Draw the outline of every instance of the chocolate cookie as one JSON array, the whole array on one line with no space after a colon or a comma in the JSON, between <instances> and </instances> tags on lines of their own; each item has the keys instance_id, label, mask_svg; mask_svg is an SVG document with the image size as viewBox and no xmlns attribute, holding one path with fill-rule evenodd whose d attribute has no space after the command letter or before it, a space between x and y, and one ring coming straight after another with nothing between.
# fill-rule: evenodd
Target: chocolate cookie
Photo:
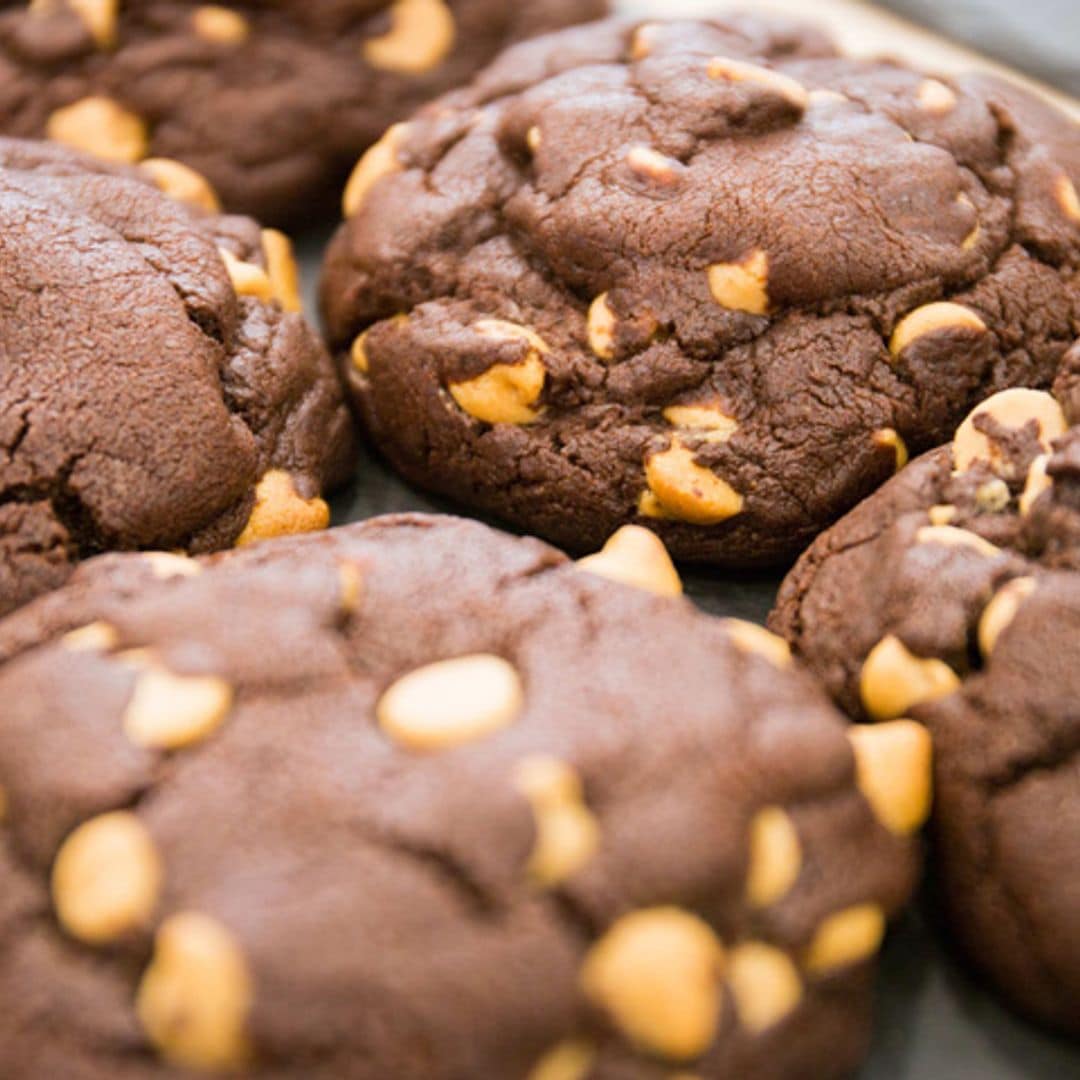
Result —
<instances>
[{"instance_id":1,"label":"chocolate cookie","mask_svg":"<svg viewBox=\"0 0 1080 1080\"><path fill-rule=\"evenodd\" d=\"M0 16L0 130L13 135L46 136L124 163L163 156L183 161L208 177L228 208L276 221L309 217L329 202L355 157L391 124L434 96L467 80L509 41L602 15L606 0L531 0L526 4L495 0L280 0L219 6L172 0L33 0L6 4Z\"/></svg>"},{"instance_id":2,"label":"chocolate cookie","mask_svg":"<svg viewBox=\"0 0 1080 1080\"><path fill-rule=\"evenodd\" d=\"M295 264L285 235L243 218L223 217L202 208L205 193L198 176L177 163L160 163L150 171L108 165L50 144L0 139L0 552L0 614L65 580L79 559L109 549L174 548L203 552L286 532L325 527L329 511L319 495L325 483L341 478L351 454L349 418L333 365L312 329L299 314Z\"/></svg>"},{"instance_id":3,"label":"chocolate cookie","mask_svg":"<svg viewBox=\"0 0 1080 1080\"><path fill-rule=\"evenodd\" d=\"M940 444L975 402L1010 384L1047 385L1080 325L1080 138L1073 122L1004 84L974 77L947 83L892 64L839 59L818 36L750 18L724 23L598 24L516 47L474 83L393 129L361 162L344 196L348 219L329 251L322 294L332 340L372 439L407 479L574 548L593 547L621 523L635 520L657 530L679 558L733 565L773 563L797 552L812 536L892 474L908 452Z\"/></svg>"},{"instance_id":4,"label":"chocolate cookie","mask_svg":"<svg viewBox=\"0 0 1080 1080\"><path fill-rule=\"evenodd\" d=\"M646 530L625 530L579 568L545 545L456 519L402 515L199 560L143 555L108 556L83 566L68 585L0 622L0 778L7 818L0 830L0 1070L6 1079L138 1080L198 1069L263 1077L548 1080L664 1080L684 1068L701 1077L838 1077L850 1073L866 1046L873 962L887 918L909 897L929 790L928 737L915 724L849 739L846 725L779 640L759 627L705 617L684 600L664 547ZM894 738L903 756L884 774L879 748Z\"/></svg>"},{"instance_id":5,"label":"chocolate cookie","mask_svg":"<svg viewBox=\"0 0 1080 1080\"><path fill-rule=\"evenodd\" d=\"M978 407L959 429L953 444L921 458L814 543L785 583L772 621L852 715L881 721L909 714L929 727L934 738L936 765L936 875L955 937L1015 1007L1066 1032L1080 1033L1080 625L1080 425L1069 428L1062 407L1047 393L1019 389L1003 392ZM1062 401L1072 397L1067 376L1058 387ZM1075 350L1068 369L1080 374L1080 350Z\"/></svg>"}]
</instances>

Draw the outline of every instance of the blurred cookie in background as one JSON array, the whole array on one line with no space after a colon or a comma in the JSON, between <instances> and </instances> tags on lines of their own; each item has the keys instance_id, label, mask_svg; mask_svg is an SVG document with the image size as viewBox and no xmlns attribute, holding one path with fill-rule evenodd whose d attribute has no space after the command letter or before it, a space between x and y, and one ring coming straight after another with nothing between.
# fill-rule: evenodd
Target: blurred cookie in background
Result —
<instances>
[{"instance_id":1,"label":"blurred cookie in background","mask_svg":"<svg viewBox=\"0 0 1080 1080\"><path fill-rule=\"evenodd\" d=\"M131 163L150 156L179 159L209 178L227 209L249 213L270 222L317 220L324 215L343 176L359 152L376 140L385 128L437 94L468 79L510 41L604 14L606 0L532 0L527 5L499 0L279 0L273 3L204 4L175 0L34 0L5 4L0 15L0 131L15 135L48 137L107 158Z\"/></svg>"}]
</instances>

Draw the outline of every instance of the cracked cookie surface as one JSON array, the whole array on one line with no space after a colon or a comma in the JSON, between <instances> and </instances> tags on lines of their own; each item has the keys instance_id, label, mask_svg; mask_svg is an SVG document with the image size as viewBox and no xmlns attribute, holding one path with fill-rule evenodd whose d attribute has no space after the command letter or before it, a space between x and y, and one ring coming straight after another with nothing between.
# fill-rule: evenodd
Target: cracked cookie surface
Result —
<instances>
[{"instance_id":1,"label":"cracked cookie surface","mask_svg":"<svg viewBox=\"0 0 1080 1080\"><path fill-rule=\"evenodd\" d=\"M905 713L928 725L935 751L934 876L954 934L971 959L1015 1006L1043 1022L1075 1035L1080 1029L1080 936L1076 916L1080 901L1080 712L1080 396L1080 345L1067 355L1054 395L1026 390L1003 391L976 409L958 431L953 444L924 455L816 541L785 581L771 622L853 717L881 720Z\"/></svg>"},{"instance_id":2,"label":"cracked cookie surface","mask_svg":"<svg viewBox=\"0 0 1080 1080\"><path fill-rule=\"evenodd\" d=\"M171 0L32 0L0 4L0 110L4 134L52 138L123 161L163 157L181 160L208 176L227 207L270 221L309 219L331 203L335 190L358 153L375 141L386 127L436 95L467 80L508 42L604 14L604 0L532 0L527 5L496 0L282 0L221 5Z\"/></svg>"},{"instance_id":3,"label":"cracked cookie surface","mask_svg":"<svg viewBox=\"0 0 1080 1080\"><path fill-rule=\"evenodd\" d=\"M597 24L516 47L462 92L447 97L392 130L358 166L345 196L346 221L327 254L322 295L333 345L373 441L406 478L571 548L589 549L631 519L658 531L677 558L733 565L781 562L891 475L907 455L941 443L976 401L1012 384L1047 386L1080 326L1080 138L1073 122L1005 84L977 76L947 83L893 64L842 59L818 34L748 17L720 23Z\"/></svg>"},{"instance_id":4,"label":"cracked cookie surface","mask_svg":"<svg viewBox=\"0 0 1080 1080\"><path fill-rule=\"evenodd\" d=\"M159 189L160 174L102 163L49 144L0 139L0 598L1 613L62 582L81 558L113 549L164 548L203 552L270 535L326 525L323 486L344 476L350 454L350 420L332 362L298 309L294 266L286 237L245 218L222 216L170 197ZM184 173L189 197L197 176Z\"/></svg>"},{"instance_id":5,"label":"cracked cookie surface","mask_svg":"<svg viewBox=\"0 0 1080 1080\"><path fill-rule=\"evenodd\" d=\"M645 530L621 534L579 567L546 545L452 518L398 516L194 560L162 555L109 555L84 564L69 583L0 623L0 804L0 1071L10 1080L54 1076L132 1080L222 1070L262 1077L587 1079L848 1076L866 1048L874 961L886 920L906 902L916 874L919 814L896 813L930 783L927 760L887 792L870 754L778 640L756 626L702 616L681 598L663 547Z\"/></svg>"}]
</instances>

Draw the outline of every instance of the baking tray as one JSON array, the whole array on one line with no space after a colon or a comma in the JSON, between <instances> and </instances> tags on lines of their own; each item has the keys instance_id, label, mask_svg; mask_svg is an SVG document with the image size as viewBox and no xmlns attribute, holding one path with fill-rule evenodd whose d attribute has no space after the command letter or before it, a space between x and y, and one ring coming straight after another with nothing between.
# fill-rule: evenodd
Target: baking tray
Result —
<instances>
[{"instance_id":1,"label":"baking tray","mask_svg":"<svg viewBox=\"0 0 1080 1080\"><path fill-rule=\"evenodd\" d=\"M1080 1077L1080 1047L1041 1031L1006 1011L950 951L947 935L934 924L933 906L925 896L892 928L884 946L877 992L877 1018L870 1055L858 1076L863 1080L1019 1080ZM673 16L741 8L777 9L827 24L848 51L863 53L887 52L932 70L957 71L974 67L989 68L1026 82L1080 117L1078 103L870 6L838 0L791 0L726 2L721 0L623 0L622 9L629 14ZM381 514L403 511L467 513L461 506L411 490L377 457L362 447L356 479L332 499L334 525L358 521ZM783 573L722 573L684 567L683 576L688 594L700 607L712 613L765 622ZM331 230L319 229L296 237L310 313L316 311L315 297L320 257Z\"/></svg>"}]
</instances>

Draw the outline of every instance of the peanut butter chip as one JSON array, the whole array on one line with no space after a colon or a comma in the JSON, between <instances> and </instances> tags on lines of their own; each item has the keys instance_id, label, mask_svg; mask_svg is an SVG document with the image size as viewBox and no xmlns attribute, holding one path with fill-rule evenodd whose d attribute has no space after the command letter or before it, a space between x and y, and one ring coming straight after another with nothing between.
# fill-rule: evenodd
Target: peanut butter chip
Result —
<instances>
[{"instance_id":1,"label":"peanut butter chip","mask_svg":"<svg viewBox=\"0 0 1080 1080\"><path fill-rule=\"evenodd\" d=\"M96 43L103 49L113 48L116 44L119 0L68 0L68 4L80 17L88 27Z\"/></svg>"},{"instance_id":2,"label":"peanut butter chip","mask_svg":"<svg viewBox=\"0 0 1080 1080\"><path fill-rule=\"evenodd\" d=\"M668 519L670 515L665 510L652 491L645 490L640 495L637 507L637 512L642 516L659 519Z\"/></svg>"},{"instance_id":3,"label":"peanut butter chip","mask_svg":"<svg viewBox=\"0 0 1080 1080\"><path fill-rule=\"evenodd\" d=\"M476 378L450 384L450 393L460 407L476 419L492 424L529 424L538 418L541 411L533 407L542 392L546 377L546 369L537 355L531 352L524 362L517 364L496 364Z\"/></svg>"},{"instance_id":4,"label":"peanut butter chip","mask_svg":"<svg viewBox=\"0 0 1080 1080\"><path fill-rule=\"evenodd\" d=\"M205 740L222 724L232 706L233 694L228 682L216 676L188 676L174 674L143 655L133 656L129 654L127 661L137 667L139 671L132 696L124 713L123 724L125 733L132 742L141 747L160 750L178 750Z\"/></svg>"},{"instance_id":5,"label":"peanut butter chip","mask_svg":"<svg viewBox=\"0 0 1080 1080\"><path fill-rule=\"evenodd\" d=\"M674 427L690 432L707 442L726 442L739 430L739 424L735 418L727 414L719 404L714 403L692 405L675 405L665 408L662 414L665 420Z\"/></svg>"},{"instance_id":6,"label":"peanut butter chip","mask_svg":"<svg viewBox=\"0 0 1080 1080\"><path fill-rule=\"evenodd\" d=\"M929 508L928 515L931 525L938 526L948 525L956 518L957 512L956 506L949 504L939 504Z\"/></svg>"},{"instance_id":7,"label":"peanut butter chip","mask_svg":"<svg viewBox=\"0 0 1080 1080\"><path fill-rule=\"evenodd\" d=\"M379 724L390 737L410 749L421 751L445 749L489 735L513 723L523 707L524 693L520 678L513 666L501 657L489 654L475 654L437 662L415 670L401 677L383 693L376 706L376 717Z\"/></svg>"},{"instance_id":8,"label":"peanut butter chip","mask_svg":"<svg viewBox=\"0 0 1080 1080\"><path fill-rule=\"evenodd\" d=\"M895 459L895 466L897 473L906 466L909 460L909 453L905 441L893 428L883 428L874 433L873 440L879 446L893 451Z\"/></svg>"},{"instance_id":9,"label":"peanut butter chip","mask_svg":"<svg viewBox=\"0 0 1080 1080\"><path fill-rule=\"evenodd\" d=\"M136 163L146 156L148 145L148 133L145 125L140 118L113 100L102 96L90 96L54 111L47 120L46 134L49 139L107 160L129 163Z\"/></svg>"},{"instance_id":10,"label":"peanut butter chip","mask_svg":"<svg viewBox=\"0 0 1080 1080\"><path fill-rule=\"evenodd\" d=\"M990 658L1000 636L1014 619L1024 602L1036 591L1036 580L1031 577L1020 577L1012 580L998 590L982 613L978 628L978 638L981 652L984 658Z\"/></svg>"},{"instance_id":11,"label":"peanut butter chip","mask_svg":"<svg viewBox=\"0 0 1080 1080\"><path fill-rule=\"evenodd\" d=\"M32 13L47 14L65 6L76 13L89 31L95 42L101 49L109 49L115 46L117 39L118 5L119 0L32 0L28 8Z\"/></svg>"},{"instance_id":12,"label":"peanut butter chip","mask_svg":"<svg viewBox=\"0 0 1080 1080\"><path fill-rule=\"evenodd\" d=\"M786 895L795 884L802 866L801 846L796 828L789 815L781 807L771 806L759 810L751 822L749 836L749 863L746 886L746 895L752 906L760 908L771 905Z\"/></svg>"},{"instance_id":13,"label":"peanut butter chip","mask_svg":"<svg viewBox=\"0 0 1080 1080\"><path fill-rule=\"evenodd\" d=\"M209 212L219 212L221 208L217 195L207 180L199 173L188 166L174 160L165 158L150 158L141 162L141 168L149 173L156 186L172 199Z\"/></svg>"},{"instance_id":14,"label":"peanut butter chip","mask_svg":"<svg viewBox=\"0 0 1080 1080\"><path fill-rule=\"evenodd\" d=\"M299 270L294 255L292 243L288 236L276 229L263 229L261 234L262 246L267 265L267 272L272 288L273 298L277 300L285 311L298 312L302 310Z\"/></svg>"},{"instance_id":15,"label":"peanut butter chip","mask_svg":"<svg viewBox=\"0 0 1080 1080\"><path fill-rule=\"evenodd\" d=\"M542 889L554 886L569 878L586 864L598 847L600 837L598 823L585 803L580 778L568 765L552 757L536 756L523 760L516 770L515 784L532 805L537 835L535 845L527 866L528 877Z\"/></svg>"},{"instance_id":16,"label":"peanut butter chip","mask_svg":"<svg viewBox=\"0 0 1080 1080\"><path fill-rule=\"evenodd\" d=\"M1023 492L1019 501L1020 515L1025 517L1029 515L1035 503L1042 494L1053 487L1053 482L1047 471L1050 459L1050 454L1042 454L1035 458L1029 469Z\"/></svg>"},{"instance_id":17,"label":"peanut butter chip","mask_svg":"<svg viewBox=\"0 0 1080 1080\"><path fill-rule=\"evenodd\" d=\"M672 906L637 911L621 917L588 952L582 971L582 988L594 1005L605 1010L622 1033L642 1051L676 1061L696 1059L712 1045L718 1026L722 1002L721 983L725 961L723 945L709 925L697 916Z\"/></svg>"},{"instance_id":18,"label":"peanut butter chip","mask_svg":"<svg viewBox=\"0 0 1080 1080\"><path fill-rule=\"evenodd\" d=\"M645 471L647 484L663 515L698 525L710 525L717 524L740 513L743 507L743 497L711 470L696 463L695 454L676 437L668 450L651 455L646 462Z\"/></svg>"},{"instance_id":19,"label":"peanut butter chip","mask_svg":"<svg viewBox=\"0 0 1080 1080\"><path fill-rule=\"evenodd\" d=\"M350 350L350 357L353 367L358 371L366 375L369 370L369 360L366 348L366 339L370 331L364 331L355 338Z\"/></svg>"},{"instance_id":20,"label":"peanut butter chip","mask_svg":"<svg viewBox=\"0 0 1080 1080\"><path fill-rule=\"evenodd\" d=\"M390 7L391 29L385 34L367 41L363 49L365 60L374 67L406 74L419 75L431 70L444 60L453 46L456 32L453 15L444 0L397 0Z\"/></svg>"},{"instance_id":21,"label":"peanut butter chip","mask_svg":"<svg viewBox=\"0 0 1080 1080\"><path fill-rule=\"evenodd\" d=\"M339 579L342 611L348 614L354 613L358 608L362 590L363 580L360 568L355 563L342 563L339 568Z\"/></svg>"},{"instance_id":22,"label":"peanut butter chip","mask_svg":"<svg viewBox=\"0 0 1080 1080\"><path fill-rule=\"evenodd\" d=\"M625 526L616 532L607 542L601 552L582 559L577 564L582 570L662 596L673 597L682 595L682 583L662 541L650 530L637 526Z\"/></svg>"},{"instance_id":23,"label":"peanut butter chip","mask_svg":"<svg viewBox=\"0 0 1080 1080\"><path fill-rule=\"evenodd\" d=\"M499 341L519 340L528 346L524 358L520 363L496 363L474 378L450 384L449 391L456 403L467 413L477 419L490 424L528 424L536 420L542 411L537 406L546 381L546 369L542 357L551 351L541 337L530 329L500 320L477 321L473 329L482 336Z\"/></svg>"},{"instance_id":24,"label":"peanut butter chip","mask_svg":"<svg viewBox=\"0 0 1080 1080\"><path fill-rule=\"evenodd\" d=\"M291 476L282 470L270 470L263 477L256 488L255 503L247 524L235 543L236 548L281 536L324 530L330 523L329 507L323 499L316 497L305 499L297 492Z\"/></svg>"},{"instance_id":25,"label":"peanut butter chip","mask_svg":"<svg viewBox=\"0 0 1080 1080\"><path fill-rule=\"evenodd\" d=\"M764 87L785 98L800 111L805 110L809 102L808 91L795 79L774 70L740 60L716 57L709 61L707 71L710 78L734 83L749 82Z\"/></svg>"},{"instance_id":26,"label":"peanut butter chip","mask_svg":"<svg viewBox=\"0 0 1080 1080\"><path fill-rule=\"evenodd\" d=\"M63 843L54 861L51 886L54 906L60 923L71 936L90 945L103 945L147 924L158 901L162 880L161 862L150 835L137 816L130 812L118 811L94 818L74 830Z\"/></svg>"},{"instance_id":27,"label":"peanut butter chip","mask_svg":"<svg viewBox=\"0 0 1080 1080\"><path fill-rule=\"evenodd\" d=\"M972 250L978 242L981 234L981 227L977 220L975 225L962 242L961 246L963 250ZM974 204L966 194L961 193L957 198L957 202L974 212L975 208Z\"/></svg>"},{"instance_id":28,"label":"peanut butter chip","mask_svg":"<svg viewBox=\"0 0 1080 1080\"><path fill-rule=\"evenodd\" d=\"M203 571L200 565L194 558L170 552L146 552L140 557L149 564L154 576L163 579L169 579L177 577L193 577L198 575Z\"/></svg>"},{"instance_id":29,"label":"peanut butter chip","mask_svg":"<svg viewBox=\"0 0 1080 1080\"><path fill-rule=\"evenodd\" d=\"M681 163L647 146L638 145L631 148L626 159L628 167L640 178L663 186L670 185L678 179Z\"/></svg>"},{"instance_id":30,"label":"peanut butter chip","mask_svg":"<svg viewBox=\"0 0 1080 1080\"><path fill-rule=\"evenodd\" d=\"M1052 442L1064 434L1068 427L1062 408L1050 394L1043 391L1015 388L996 394L981 404L966 418L957 431L953 444L953 458L955 470L965 472L977 461L983 461L1008 478L1011 472L1011 467L992 438L977 428L976 421L981 417L992 418L999 426L1011 431L1019 430L1034 422L1037 428L1039 442L1045 452L1050 452Z\"/></svg>"},{"instance_id":31,"label":"peanut butter chip","mask_svg":"<svg viewBox=\"0 0 1080 1080\"><path fill-rule=\"evenodd\" d=\"M952 547L966 547L988 558L994 558L1001 554L1001 550L975 533L968 530L947 525L939 526L931 525L920 528L916 534L916 542L920 544L928 544L932 543Z\"/></svg>"},{"instance_id":32,"label":"peanut butter chip","mask_svg":"<svg viewBox=\"0 0 1080 1080\"><path fill-rule=\"evenodd\" d=\"M402 167L398 157L398 151L407 134L409 126L406 122L392 125L377 142L371 146L359 160L354 168L346 185L343 196L343 211L346 218L354 216L360 209L371 190L380 179L400 171Z\"/></svg>"},{"instance_id":33,"label":"peanut butter chip","mask_svg":"<svg viewBox=\"0 0 1080 1080\"><path fill-rule=\"evenodd\" d=\"M808 92L808 106L830 107L847 104L850 100L845 94L835 90L820 88L816 88Z\"/></svg>"},{"instance_id":34,"label":"peanut butter chip","mask_svg":"<svg viewBox=\"0 0 1080 1080\"><path fill-rule=\"evenodd\" d=\"M883 825L897 835L908 835L918 830L929 817L932 794L932 747L930 735L922 725L909 720L898 720L872 725L854 725L847 730L855 758L857 785Z\"/></svg>"},{"instance_id":35,"label":"peanut butter chip","mask_svg":"<svg viewBox=\"0 0 1080 1080\"><path fill-rule=\"evenodd\" d=\"M216 5L205 5L196 8L192 15L192 26L197 36L208 42L223 45L239 45L249 38L250 27L246 18L238 12L227 7Z\"/></svg>"},{"instance_id":36,"label":"peanut butter chip","mask_svg":"<svg viewBox=\"0 0 1080 1080\"><path fill-rule=\"evenodd\" d=\"M759 942L750 941L736 946L730 953L728 980L734 999L740 1023L753 1034L757 1035L780 1022L798 1006L803 994L801 980L794 964L787 954L772 946Z\"/></svg>"},{"instance_id":37,"label":"peanut butter chip","mask_svg":"<svg viewBox=\"0 0 1080 1080\"><path fill-rule=\"evenodd\" d=\"M654 23L647 23L638 27L633 34L630 49L630 59L635 60L645 59L651 54L658 25Z\"/></svg>"},{"instance_id":38,"label":"peanut butter chip","mask_svg":"<svg viewBox=\"0 0 1080 1080\"><path fill-rule=\"evenodd\" d=\"M116 629L104 621L96 621L64 634L61 640L62 647L70 651L81 652L106 652L114 649L118 641L118 635Z\"/></svg>"},{"instance_id":39,"label":"peanut butter chip","mask_svg":"<svg viewBox=\"0 0 1080 1080\"><path fill-rule=\"evenodd\" d=\"M219 248L219 252L225 265L226 270L237 296L248 296L268 304L274 297L273 285L267 272L261 267L254 263L243 261L225 248Z\"/></svg>"},{"instance_id":40,"label":"peanut butter chip","mask_svg":"<svg viewBox=\"0 0 1080 1080\"><path fill-rule=\"evenodd\" d=\"M615 358L615 335L617 323L615 315L608 302L609 293L605 292L596 297L590 306L587 319L587 336L590 348L597 357L607 362Z\"/></svg>"},{"instance_id":41,"label":"peanut butter chip","mask_svg":"<svg viewBox=\"0 0 1080 1080\"><path fill-rule=\"evenodd\" d=\"M766 315L769 309L768 280L768 256L763 250L756 249L739 262L714 264L708 268L708 279L710 292L717 303L727 309L757 315Z\"/></svg>"},{"instance_id":42,"label":"peanut butter chip","mask_svg":"<svg viewBox=\"0 0 1080 1080\"><path fill-rule=\"evenodd\" d=\"M778 668L786 669L791 667L793 661L790 646L783 638L754 623L732 618L723 619L723 625L736 646L742 652L760 656Z\"/></svg>"},{"instance_id":43,"label":"peanut butter chip","mask_svg":"<svg viewBox=\"0 0 1080 1080\"><path fill-rule=\"evenodd\" d=\"M947 664L935 658L922 659L913 655L897 637L889 634L872 649L862 667L860 678L860 691L863 705L874 720L893 720L905 715L913 706L946 696L954 692L960 684L958 676Z\"/></svg>"},{"instance_id":44,"label":"peanut butter chip","mask_svg":"<svg viewBox=\"0 0 1080 1080\"><path fill-rule=\"evenodd\" d=\"M957 105L957 96L948 86L936 79L928 78L919 85L916 94L919 105L924 111L937 115L944 115L952 111Z\"/></svg>"},{"instance_id":45,"label":"peanut butter chip","mask_svg":"<svg viewBox=\"0 0 1080 1080\"><path fill-rule=\"evenodd\" d=\"M528 1074L527 1080L584 1080L590 1070L595 1057L595 1050L591 1043L584 1040L568 1040L558 1044L546 1054L539 1061Z\"/></svg>"},{"instance_id":46,"label":"peanut butter chip","mask_svg":"<svg viewBox=\"0 0 1080 1080\"><path fill-rule=\"evenodd\" d=\"M878 952L885 930L885 914L878 905L869 903L851 907L830 915L818 927L806 954L805 967L813 973L825 973L863 961Z\"/></svg>"},{"instance_id":47,"label":"peanut butter chip","mask_svg":"<svg viewBox=\"0 0 1080 1080\"><path fill-rule=\"evenodd\" d=\"M939 302L921 306L910 313L896 326L890 341L890 352L896 358L914 342L932 333L963 331L979 333L986 333L986 325L976 313L959 304L950 302Z\"/></svg>"},{"instance_id":48,"label":"peanut butter chip","mask_svg":"<svg viewBox=\"0 0 1080 1080\"><path fill-rule=\"evenodd\" d=\"M1008 485L1001 478L995 478L979 486L975 494L976 505L981 512L992 513L1000 513L1007 509L1011 503L1012 496Z\"/></svg>"},{"instance_id":49,"label":"peanut butter chip","mask_svg":"<svg viewBox=\"0 0 1080 1080\"><path fill-rule=\"evenodd\" d=\"M217 921L200 913L175 914L163 923L156 934L153 957L140 982L136 1002L137 1017L154 1047L169 1062L181 1068L217 1072L240 1070L250 1062L251 1052L246 1026L254 995L252 979L243 954L229 932Z\"/></svg>"},{"instance_id":50,"label":"peanut butter chip","mask_svg":"<svg viewBox=\"0 0 1080 1080\"><path fill-rule=\"evenodd\" d=\"M1062 173L1057 178L1054 185L1054 190L1056 201L1067 219L1076 224L1080 224L1080 197L1074 184L1070 177Z\"/></svg>"}]
</instances>

